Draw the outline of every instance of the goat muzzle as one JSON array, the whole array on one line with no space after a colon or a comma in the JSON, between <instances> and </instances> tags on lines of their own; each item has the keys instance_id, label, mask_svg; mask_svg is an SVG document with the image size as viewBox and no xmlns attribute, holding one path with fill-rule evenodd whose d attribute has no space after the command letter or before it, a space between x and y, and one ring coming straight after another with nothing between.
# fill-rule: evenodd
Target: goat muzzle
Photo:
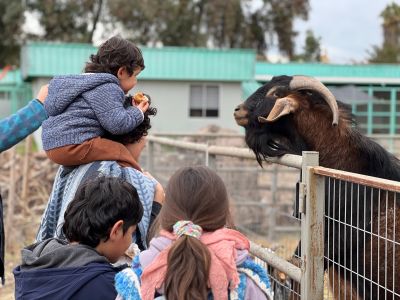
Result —
<instances>
[{"instance_id":1,"label":"goat muzzle","mask_svg":"<svg viewBox=\"0 0 400 300\"><path fill-rule=\"evenodd\" d=\"M240 126L246 126L248 123L248 113L243 104L241 104L237 106L234 111L234 116L236 123Z\"/></svg>"}]
</instances>

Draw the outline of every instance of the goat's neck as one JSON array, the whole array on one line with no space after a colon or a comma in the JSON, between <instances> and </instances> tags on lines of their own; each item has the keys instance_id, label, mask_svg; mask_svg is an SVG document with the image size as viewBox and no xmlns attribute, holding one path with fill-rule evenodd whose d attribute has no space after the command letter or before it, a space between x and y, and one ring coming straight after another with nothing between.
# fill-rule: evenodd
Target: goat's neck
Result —
<instances>
[{"instance_id":1,"label":"goat's neck","mask_svg":"<svg viewBox=\"0 0 400 300\"><path fill-rule=\"evenodd\" d=\"M306 142L310 151L315 151L319 152L320 165L325 167L361 173L367 163L360 160L360 151L359 146L354 140L356 137L357 133L351 126L350 121L343 119L339 119L339 123L336 127L332 125L331 120L316 114L308 114L306 118L307 122L298 122L300 128L298 128L299 132L302 132L303 138Z\"/></svg>"},{"instance_id":2,"label":"goat's neck","mask_svg":"<svg viewBox=\"0 0 400 300\"><path fill-rule=\"evenodd\" d=\"M351 122L347 119L339 119L339 124L335 127L325 118L318 118L318 116L310 116L309 114L307 123L297 123L303 125L301 130L303 138L306 142L310 151L318 151L319 155L320 165L325 167L363 174L394 180L400 180L400 161L375 142L361 134L356 128L352 127ZM316 120L327 120L321 122Z\"/></svg>"}]
</instances>

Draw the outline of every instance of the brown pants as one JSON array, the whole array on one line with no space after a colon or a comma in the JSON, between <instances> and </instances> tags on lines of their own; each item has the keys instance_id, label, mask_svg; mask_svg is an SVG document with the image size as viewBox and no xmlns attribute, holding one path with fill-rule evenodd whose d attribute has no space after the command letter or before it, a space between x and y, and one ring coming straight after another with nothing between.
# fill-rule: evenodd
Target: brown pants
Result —
<instances>
[{"instance_id":1,"label":"brown pants","mask_svg":"<svg viewBox=\"0 0 400 300\"><path fill-rule=\"evenodd\" d=\"M134 168L141 171L141 168L128 150L123 144L107 139L97 137L77 145L69 145L56 148L46 151L47 156L55 163L65 166L72 166L86 164L95 161L109 160L118 162L121 166Z\"/></svg>"}]
</instances>

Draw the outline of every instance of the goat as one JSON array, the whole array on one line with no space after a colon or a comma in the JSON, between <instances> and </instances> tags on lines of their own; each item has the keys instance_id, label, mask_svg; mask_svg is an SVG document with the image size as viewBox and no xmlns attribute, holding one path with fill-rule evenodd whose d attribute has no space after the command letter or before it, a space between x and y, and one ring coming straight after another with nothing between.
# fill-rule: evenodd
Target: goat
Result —
<instances>
[{"instance_id":1,"label":"goat","mask_svg":"<svg viewBox=\"0 0 400 300\"><path fill-rule=\"evenodd\" d=\"M237 124L245 128L245 141L249 148L253 150L260 165L265 158L293 154L301 155L302 151L318 151L321 166L393 180L400 181L400 161L382 147L359 132L348 106L336 100L332 93L320 82L314 78L303 76L278 76L258 89L244 102L235 109L234 116ZM346 284L350 287L350 281L356 283L356 288L338 289L335 297L342 299L375 299L387 297L387 299L400 299L400 199L396 193L388 193L388 208L381 194L366 187L360 188L359 199L374 199L356 204L351 202L353 192L329 184L327 179L326 188L326 197L336 195L331 202L325 201L325 214L332 217L332 212L342 211L342 216L335 222L325 220L325 228L329 227L337 230L325 231L325 255L330 260L325 260L325 268L331 266L329 274L331 289L334 288L332 279L337 277L339 282ZM394 241L386 249L384 239L377 239L376 234L385 236L385 222L387 222L387 238ZM338 234L340 229L344 230L345 224L360 224L360 230L353 228L346 230L352 234ZM362 230L370 232L365 236L365 242L359 245L357 236L361 237ZM365 279L385 286L385 279L388 291L376 284L362 284ZM385 271L384 264L385 260L389 269ZM339 192L341 197L346 200L338 201ZM339 263L332 265L331 260ZM378 257L378 248L382 249ZM371 263L365 266L363 261ZM351 241L350 236L354 237Z\"/></svg>"}]
</instances>

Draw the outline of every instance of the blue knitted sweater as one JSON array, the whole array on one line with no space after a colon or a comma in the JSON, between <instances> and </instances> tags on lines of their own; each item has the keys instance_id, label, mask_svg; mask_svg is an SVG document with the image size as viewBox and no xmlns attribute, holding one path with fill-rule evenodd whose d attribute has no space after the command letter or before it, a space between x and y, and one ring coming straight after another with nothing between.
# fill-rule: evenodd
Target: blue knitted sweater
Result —
<instances>
[{"instance_id":1,"label":"blue knitted sweater","mask_svg":"<svg viewBox=\"0 0 400 300\"><path fill-rule=\"evenodd\" d=\"M49 92L44 105L49 117L42 125L42 136L43 146L46 151L55 148L75 144L80 144L90 139L104 135L107 130L110 134L118 135L125 134L133 130L143 121L143 114L139 109L133 106L126 108L123 107L125 97L123 90L120 88L118 79L114 75L106 73L88 73L79 75L58 76L53 78L49 84Z\"/></svg>"}]
</instances>

